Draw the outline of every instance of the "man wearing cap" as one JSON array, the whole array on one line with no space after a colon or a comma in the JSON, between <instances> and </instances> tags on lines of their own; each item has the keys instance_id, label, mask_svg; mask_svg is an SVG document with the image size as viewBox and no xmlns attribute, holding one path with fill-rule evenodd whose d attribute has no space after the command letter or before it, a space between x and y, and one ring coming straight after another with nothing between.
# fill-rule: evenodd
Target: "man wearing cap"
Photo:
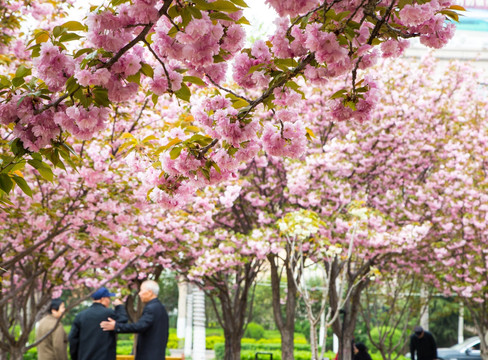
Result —
<instances>
[{"instance_id":1,"label":"man wearing cap","mask_svg":"<svg viewBox=\"0 0 488 360\"><path fill-rule=\"evenodd\" d=\"M414 334L410 338L410 355L412 360L432 360L437 359L437 346L435 340L433 336L430 332L426 331L420 326L416 326L414 329ZM415 357L415 353L417 354L417 358Z\"/></svg>"},{"instance_id":2,"label":"man wearing cap","mask_svg":"<svg viewBox=\"0 0 488 360\"><path fill-rule=\"evenodd\" d=\"M100 322L109 318L116 318L118 322L125 323L129 320L122 302L117 299L113 302L115 306L115 310L108 308L111 301L110 297L116 296L110 292L103 286L92 295L93 303L90 308L84 310L76 316L69 335L70 353L72 360L116 360L116 338L115 333L102 331L99 326Z\"/></svg>"},{"instance_id":3,"label":"man wearing cap","mask_svg":"<svg viewBox=\"0 0 488 360\"><path fill-rule=\"evenodd\" d=\"M36 341L41 340L38 346L38 360L67 360L68 358L67 351L68 337L61 323L58 319L62 316L65 311L65 307L64 302L58 298L56 299L52 299L47 315L40 320L36 332Z\"/></svg>"},{"instance_id":4,"label":"man wearing cap","mask_svg":"<svg viewBox=\"0 0 488 360\"><path fill-rule=\"evenodd\" d=\"M159 292L159 287L156 281L151 280L147 280L142 283L138 294L141 300L145 305L142 315L137 322L128 324L123 324L118 321L111 318L107 321L100 322L100 326L104 331L120 333L137 333L138 335L135 357L135 360L164 360L168 338L169 328L168 314L165 308L157 297Z\"/></svg>"}]
</instances>

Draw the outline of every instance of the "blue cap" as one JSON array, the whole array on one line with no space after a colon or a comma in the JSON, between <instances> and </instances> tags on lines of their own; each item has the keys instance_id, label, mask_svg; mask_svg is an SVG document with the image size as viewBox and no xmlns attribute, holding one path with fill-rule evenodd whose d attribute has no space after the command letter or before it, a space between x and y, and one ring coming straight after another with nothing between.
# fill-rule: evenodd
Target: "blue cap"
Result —
<instances>
[{"instance_id":1,"label":"blue cap","mask_svg":"<svg viewBox=\"0 0 488 360\"><path fill-rule=\"evenodd\" d=\"M90 296L95 300L99 300L104 297L111 297L115 296L115 294L108 291L108 289L104 287L102 287L99 289L94 293Z\"/></svg>"}]
</instances>

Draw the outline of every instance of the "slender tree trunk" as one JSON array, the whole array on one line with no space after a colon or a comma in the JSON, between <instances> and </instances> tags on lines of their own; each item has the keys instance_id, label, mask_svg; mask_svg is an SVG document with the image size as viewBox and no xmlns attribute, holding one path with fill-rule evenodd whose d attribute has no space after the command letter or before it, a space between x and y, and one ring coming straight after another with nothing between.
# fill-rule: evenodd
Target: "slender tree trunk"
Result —
<instances>
[{"instance_id":1,"label":"slender tree trunk","mask_svg":"<svg viewBox=\"0 0 488 360\"><path fill-rule=\"evenodd\" d=\"M274 254L269 254L268 259L270 266L272 293L272 297L273 313L276 325L281 335L281 343L282 359L294 360L294 338L295 316L297 301L297 288L295 283L293 280L293 274L285 262L284 266L285 268L287 276L287 289L285 307L285 311L283 315L281 300L281 291L280 284L281 280L277 263L278 259ZM287 257L284 262L289 261L288 259L289 249L287 249Z\"/></svg>"},{"instance_id":2,"label":"slender tree trunk","mask_svg":"<svg viewBox=\"0 0 488 360\"><path fill-rule=\"evenodd\" d=\"M317 332L316 325L312 323L310 325L310 343L312 354L312 360L319 360L318 343Z\"/></svg>"}]
</instances>

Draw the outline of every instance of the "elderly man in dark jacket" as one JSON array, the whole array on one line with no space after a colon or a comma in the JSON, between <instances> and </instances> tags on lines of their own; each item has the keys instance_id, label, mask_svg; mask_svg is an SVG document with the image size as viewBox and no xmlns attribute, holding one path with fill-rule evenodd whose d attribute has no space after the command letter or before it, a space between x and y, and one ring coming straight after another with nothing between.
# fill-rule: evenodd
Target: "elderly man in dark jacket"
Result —
<instances>
[{"instance_id":1,"label":"elderly man in dark jacket","mask_svg":"<svg viewBox=\"0 0 488 360\"><path fill-rule=\"evenodd\" d=\"M69 335L70 353L72 360L116 360L116 337L114 333L109 333L105 332L100 329L100 322L109 318L114 318L121 323L125 323L129 320L122 302L118 299L114 301L115 310L109 309L110 302L110 298L116 294L111 293L103 286L92 295L93 303L91 307L81 312L76 316Z\"/></svg>"},{"instance_id":2,"label":"elderly man in dark jacket","mask_svg":"<svg viewBox=\"0 0 488 360\"><path fill-rule=\"evenodd\" d=\"M414 329L414 334L410 338L410 354L412 360L432 360L437 359L437 346L435 340L433 336L430 332L426 331L420 326L416 326ZM415 352L417 356L415 358Z\"/></svg>"},{"instance_id":3,"label":"elderly man in dark jacket","mask_svg":"<svg viewBox=\"0 0 488 360\"><path fill-rule=\"evenodd\" d=\"M100 323L100 327L105 331L111 331L115 330L116 333L138 333L135 360L164 360L169 332L169 321L167 312L165 308L158 299L159 287L156 281L148 280L142 283L139 293L140 300L146 304L144 308L141 316L137 322L128 324L123 324L117 320L111 319Z\"/></svg>"}]
</instances>

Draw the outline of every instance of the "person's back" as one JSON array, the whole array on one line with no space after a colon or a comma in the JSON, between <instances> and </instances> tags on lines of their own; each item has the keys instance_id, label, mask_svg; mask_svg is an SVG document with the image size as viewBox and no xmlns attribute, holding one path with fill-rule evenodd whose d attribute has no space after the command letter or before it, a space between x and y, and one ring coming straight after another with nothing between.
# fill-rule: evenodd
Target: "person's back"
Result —
<instances>
[{"instance_id":1,"label":"person's back","mask_svg":"<svg viewBox=\"0 0 488 360\"><path fill-rule=\"evenodd\" d=\"M48 314L40 320L36 332L36 340L42 340L37 347L38 355L38 360L67 360L67 346L68 340L67 335L59 319L65 311L64 303L59 299L52 299Z\"/></svg>"},{"instance_id":2,"label":"person's back","mask_svg":"<svg viewBox=\"0 0 488 360\"><path fill-rule=\"evenodd\" d=\"M147 349L151 349L151 356L157 359L165 359L165 354L166 346L168 338L169 320L167 312L161 302L157 299L153 299L146 304L144 309L146 313L150 313L152 316L152 321L148 328L141 332L138 338L136 355L139 360L144 358L137 356L139 354L147 353Z\"/></svg>"},{"instance_id":3,"label":"person's back","mask_svg":"<svg viewBox=\"0 0 488 360\"><path fill-rule=\"evenodd\" d=\"M69 336L71 360L116 360L116 337L114 332L104 332L100 327L100 322L109 318L116 318L122 323L127 322L128 318L123 305L117 305L115 311L107 307L110 302L109 297L107 302L105 297L99 302L94 302L90 308L84 310L77 315L72 326ZM103 305L102 301L106 302Z\"/></svg>"},{"instance_id":4,"label":"person's back","mask_svg":"<svg viewBox=\"0 0 488 360\"><path fill-rule=\"evenodd\" d=\"M101 322L100 325L104 331L110 332L114 331L117 333L138 333L135 360L164 360L168 338L169 326L168 315L165 308L157 298L159 291L159 285L154 280L146 280L141 285L139 293L140 300L145 304L141 317L135 323L123 324L113 319Z\"/></svg>"},{"instance_id":5,"label":"person's back","mask_svg":"<svg viewBox=\"0 0 488 360\"><path fill-rule=\"evenodd\" d=\"M354 345L354 353L353 360L372 360L370 354L369 354L366 346L362 343L357 343L355 344Z\"/></svg>"}]
</instances>

